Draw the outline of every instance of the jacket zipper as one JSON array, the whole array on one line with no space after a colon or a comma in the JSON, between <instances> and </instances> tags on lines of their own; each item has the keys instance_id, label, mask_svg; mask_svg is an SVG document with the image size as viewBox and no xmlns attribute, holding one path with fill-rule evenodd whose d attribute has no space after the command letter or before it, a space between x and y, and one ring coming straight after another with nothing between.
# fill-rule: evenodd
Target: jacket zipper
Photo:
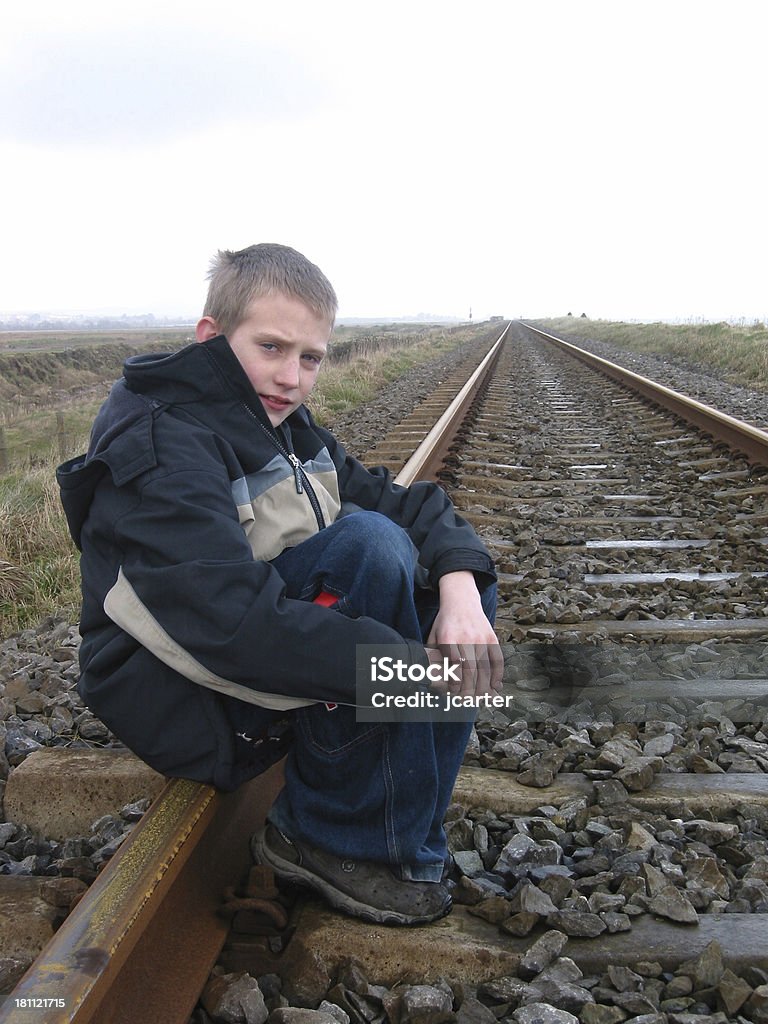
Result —
<instances>
[{"instance_id":1,"label":"jacket zipper","mask_svg":"<svg viewBox=\"0 0 768 1024\"><path fill-rule=\"evenodd\" d=\"M249 407L244 405L248 412L265 434L272 444L289 463L293 470L297 495L306 492L314 513L320 530L324 529L326 525L320 503L307 475L295 453L282 444L277 436L268 430L265 426Z\"/></svg>"}]
</instances>

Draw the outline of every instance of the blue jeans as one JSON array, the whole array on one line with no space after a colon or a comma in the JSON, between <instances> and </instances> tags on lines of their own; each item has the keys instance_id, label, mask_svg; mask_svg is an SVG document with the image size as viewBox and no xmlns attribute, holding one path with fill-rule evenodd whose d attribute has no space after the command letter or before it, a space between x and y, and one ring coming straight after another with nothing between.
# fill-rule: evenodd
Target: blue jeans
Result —
<instances>
[{"instance_id":1,"label":"blue jeans","mask_svg":"<svg viewBox=\"0 0 768 1024\"><path fill-rule=\"evenodd\" d=\"M386 862L405 880L439 881L448 852L442 824L472 726L471 722L435 722L357 723L354 707L338 706L331 710L321 703L294 711L296 736L286 763L286 783L268 816L287 836L351 859ZM360 512L344 517L301 544L280 554L272 563L286 583L288 598L312 600L322 589L340 598L333 610L352 616L369 616L396 629L405 638L425 640L439 607L435 591L413 588L417 551L404 530L377 512ZM496 586L491 584L482 595L483 608L491 623L495 614Z\"/></svg>"}]
</instances>

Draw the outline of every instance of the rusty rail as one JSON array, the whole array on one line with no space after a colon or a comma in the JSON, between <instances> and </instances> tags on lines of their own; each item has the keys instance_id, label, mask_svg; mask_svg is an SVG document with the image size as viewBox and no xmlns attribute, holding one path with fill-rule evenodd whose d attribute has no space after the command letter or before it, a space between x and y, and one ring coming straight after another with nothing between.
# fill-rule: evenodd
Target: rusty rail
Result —
<instances>
[{"instance_id":1,"label":"rusty rail","mask_svg":"<svg viewBox=\"0 0 768 1024\"><path fill-rule=\"evenodd\" d=\"M465 417L472 402L493 371L504 339L509 328L509 323L494 345L449 406L437 421L418 448L408 460L396 478L397 483L407 486L417 480L435 480L447 448L452 441Z\"/></svg>"},{"instance_id":2,"label":"rusty rail","mask_svg":"<svg viewBox=\"0 0 768 1024\"><path fill-rule=\"evenodd\" d=\"M188 1020L200 993L199 978L211 970L227 934L227 924L216 912L225 885L243 875L249 863L248 837L262 819L281 785L278 765L269 772L233 793L223 794L209 786L180 779L169 781L163 791L0 1009L2 1024L29 1024L31 1009L35 1009L34 1020L52 1024L96 1022L114 1024L153 1020L165 1023Z\"/></svg>"},{"instance_id":3,"label":"rusty rail","mask_svg":"<svg viewBox=\"0 0 768 1024\"><path fill-rule=\"evenodd\" d=\"M587 351L561 338L521 321L524 327L537 335L558 346L594 369L626 386L655 404L670 411L689 424L699 429L714 439L722 442L737 453L743 454L749 462L768 468L768 432L762 430L727 414Z\"/></svg>"}]
</instances>

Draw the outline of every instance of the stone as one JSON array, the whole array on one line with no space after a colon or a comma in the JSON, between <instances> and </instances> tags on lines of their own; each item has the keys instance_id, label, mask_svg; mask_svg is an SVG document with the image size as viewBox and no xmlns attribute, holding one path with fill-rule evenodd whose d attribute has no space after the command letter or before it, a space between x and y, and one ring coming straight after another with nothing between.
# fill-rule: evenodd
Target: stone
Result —
<instances>
[{"instance_id":1,"label":"stone","mask_svg":"<svg viewBox=\"0 0 768 1024\"><path fill-rule=\"evenodd\" d=\"M3 879L3 899L0 905L0 947L3 957L30 961L36 957L54 934L62 916L56 908L43 898L41 891L50 878L22 876Z\"/></svg>"},{"instance_id":2,"label":"stone","mask_svg":"<svg viewBox=\"0 0 768 1024\"><path fill-rule=\"evenodd\" d=\"M530 912L524 911L512 915L502 922L500 928L507 933L519 937L524 937L530 934L533 929L538 923L540 919L540 915Z\"/></svg>"},{"instance_id":3,"label":"stone","mask_svg":"<svg viewBox=\"0 0 768 1024\"><path fill-rule=\"evenodd\" d=\"M614 934L631 930L631 919L627 914L613 911L604 911L599 915L605 923L609 934Z\"/></svg>"},{"instance_id":4,"label":"stone","mask_svg":"<svg viewBox=\"0 0 768 1024\"><path fill-rule=\"evenodd\" d=\"M510 893L509 906L510 911L514 913L527 912L545 916L556 911L556 907L549 896L534 885L527 878L520 881Z\"/></svg>"},{"instance_id":5,"label":"stone","mask_svg":"<svg viewBox=\"0 0 768 1024\"><path fill-rule=\"evenodd\" d=\"M674 746L675 738L670 732L650 738L643 746L643 753L647 756L663 756L671 752Z\"/></svg>"},{"instance_id":6,"label":"stone","mask_svg":"<svg viewBox=\"0 0 768 1024\"><path fill-rule=\"evenodd\" d=\"M626 899L623 895L598 891L594 893L589 897L588 902L590 912L597 913L608 910L619 910L626 904Z\"/></svg>"},{"instance_id":7,"label":"stone","mask_svg":"<svg viewBox=\"0 0 768 1024\"><path fill-rule=\"evenodd\" d=\"M579 911L560 910L548 916L547 924L564 932L569 936L594 938L605 931L607 927L606 923L597 915Z\"/></svg>"},{"instance_id":8,"label":"stone","mask_svg":"<svg viewBox=\"0 0 768 1024\"><path fill-rule=\"evenodd\" d=\"M651 979L660 979L664 971L661 963L655 961L639 960L634 965L634 969L637 974L644 978Z\"/></svg>"},{"instance_id":9,"label":"stone","mask_svg":"<svg viewBox=\"0 0 768 1024\"><path fill-rule=\"evenodd\" d=\"M753 989L764 985L768 985L768 971L755 966L747 966L741 971L741 975Z\"/></svg>"},{"instance_id":10,"label":"stone","mask_svg":"<svg viewBox=\"0 0 768 1024\"><path fill-rule=\"evenodd\" d=\"M20 695L16 701L16 707L17 711L34 715L38 715L46 709L50 703L50 698L46 697L38 691Z\"/></svg>"},{"instance_id":11,"label":"stone","mask_svg":"<svg viewBox=\"0 0 768 1024\"><path fill-rule=\"evenodd\" d=\"M360 1019L359 1007L356 1001L359 994L353 990L346 988L344 984L340 982L329 988L323 1002L327 1002L336 1007L338 1012L343 1014L347 1017L348 1021L357 1023ZM290 1005L289 1000L282 1002L277 1002L274 1007ZM330 1010L325 1010L333 1016L337 1015ZM393 997L398 1004L400 1000ZM282 993L282 980L280 987Z\"/></svg>"},{"instance_id":12,"label":"stone","mask_svg":"<svg viewBox=\"0 0 768 1024\"><path fill-rule=\"evenodd\" d=\"M282 995L282 983L281 978L276 973L259 975L258 980L259 986L266 1001L278 998Z\"/></svg>"},{"instance_id":13,"label":"stone","mask_svg":"<svg viewBox=\"0 0 768 1024\"><path fill-rule=\"evenodd\" d=\"M87 886L82 880L72 877L57 877L44 880L40 889L40 895L49 905L68 911L76 900L86 891Z\"/></svg>"},{"instance_id":14,"label":"stone","mask_svg":"<svg viewBox=\"0 0 768 1024\"><path fill-rule=\"evenodd\" d=\"M649 850L657 845L657 840L648 830L638 823L633 821L629 825L625 831L624 840L625 847L628 851Z\"/></svg>"},{"instance_id":15,"label":"stone","mask_svg":"<svg viewBox=\"0 0 768 1024\"><path fill-rule=\"evenodd\" d=\"M511 870L525 860L526 856L537 844L529 836L518 834L505 844L494 866L495 871L500 872Z\"/></svg>"},{"instance_id":16,"label":"stone","mask_svg":"<svg viewBox=\"0 0 768 1024\"><path fill-rule=\"evenodd\" d=\"M202 993L201 1001L207 1013L223 1024L264 1024L270 1015L265 1003L263 995L256 979L245 973L216 976L209 981ZM276 1019L273 1024L309 1024L309 1022L290 1021L282 1019ZM334 1024L333 1019L329 1017L321 1024Z\"/></svg>"},{"instance_id":17,"label":"stone","mask_svg":"<svg viewBox=\"0 0 768 1024\"><path fill-rule=\"evenodd\" d=\"M458 884L452 894L454 903L466 905L472 905L480 902L486 898L489 894L488 890L482 885L475 880L471 879L464 875L459 878ZM503 889L497 894L502 895Z\"/></svg>"},{"instance_id":18,"label":"stone","mask_svg":"<svg viewBox=\"0 0 768 1024\"><path fill-rule=\"evenodd\" d=\"M686 975L691 979L694 990L710 988L718 985L724 973L722 950L719 943L713 939L705 948L700 955L679 965L675 972L676 975Z\"/></svg>"},{"instance_id":19,"label":"stone","mask_svg":"<svg viewBox=\"0 0 768 1024\"><path fill-rule=\"evenodd\" d=\"M743 1007L745 1013L754 1024L768 1024L768 985L761 985L755 988Z\"/></svg>"},{"instance_id":20,"label":"stone","mask_svg":"<svg viewBox=\"0 0 768 1024\"><path fill-rule=\"evenodd\" d=\"M0 824L0 849L3 849L8 842L12 840L18 831L18 826L12 822L4 822Z\"/></svg>"},{"instance_id":21,"label":"stone","mask_svg":"<svg viewBox=\"0 0 768 1024\"><path fill-rule=\"evenodd\" d=\"M693 839L706 845L712 847L737 837L739 833L739 825L701 819L696 819L685 822L686 833L690 833Z\"/></svg>"},{"instance_id":22,"label":"stone","mask_svg":"<svg viewBox=\"0 0 768 1024\"><path fill-rule=\"evenodd\" d=\"M613 778L601 782L597 781L594 785L598 805L604 808L626 803L628 799L628 792L625 786L617 779Z\"/></svg>"},{"instance_id":23,"label":"stone","mask_svg":"<svg viewBox=\"0 0 768 1024\"><path fill-rule=\"evenodd\" d=\"M445 991L433 985L412 985L405 987L401 992L400 1009L400 1024L446 1024L455 1020L453 1009L453 1001L451 991Z\"/></svg>"},{"instance_id":24,"label":"stone","mask_svg":"<svg viewBox=\"0 0 768 1024\"><path fill-rule=\"evenodd\" d=\"M547 894L550 898L555 906L559 908L563 901L569 896L573 889L573 885L569 878L562 874L551 873L541 880L538 886L539 890Z\"/></svg>"},{"instance_id":25,"label":"stone","mask_svg":"<svg viewBox=\"0 0 768 1024\"><path fill-rule=\"evenodd\" d=\"M672 999L690 995L693 990L693 980L687 975L680 975L672 978L666 985L664 994L666 998Z\"/></svg>"},{"instance_id":26,"label":"stone","mask_svg":"<svg viewBox=\"0 0 768 1024\"><path fill-rule=\"evenodd\" d=\"M747 899L752 908L768 904L768 884L760 878L746 878L738 885L735 895L736 897Z\"/></svg>"},{"instance_id":27,"label":"stone","mask_svg":"<svg viewBox=\"0 0 768 1024\"><path fill-rule=\"evenodd\" d=\"M713 857L703 857L687 865L685 870L686 888L703 890L710 889L723 898L727 898L730 892L730 888L727 880L718 867L717 863Z\"/></svg>"},{"instance_id":28,"label":"stone","mask_svg":"<svg viewBox=\"0 0 768 1024\"><path fill-rule=\"evenodd\" d=\"M350 1015L340 1006L327 1000L323 1000L318 1007L319 1011L327 1014L334 1018L340 1024L350 1024ZM262 987L261 983L262 979L260 979L260 987Z\"/></svg>"},{"instance_id":29,"label":"stone","mask_svg":"<svg viewBox=\"0 0 768 1024\"><path fill-rule=\"evenodd\" d=\"M586 1003L579 1014L582 1024L621 1024L627 1017L626 1013L619 1007L595 1003Z\"/></svg>"},{"instance_id":30,"label":"stone","mask_svg":"<svg viewBox=\"0 0 768 1024\"><path fill-rule=\"evenodd\" d=\"M526 747L513 738L509 738L496 741L492 748L492 752L513 760L516 760L518 764L524 760L529 756L529 752Z\"/></svg>"},{"instance_id":31,"label":"stone","mask_svg":"<svg viewBox=\"0 0 768 1024\"><path fill-rule=\"evenodd\" d=\"M33 961L34 957L17 955L13 956L4 956L0 957L0 996L11 992Z\"/></svg>"},{"instance_id":32,"label":"stone","mask_svg":"<svg viewBox=\"0 0 768 1024\"><path fill-rule=\"evenodd\" d=\"M519 1024L579 1024L579 1018L570 1012L558 1009L544 1002L529 1004L516 1010L512 1015L512 1019Z\"/></svg>"},{"instance_id":33,"label":"stone","mask_svg":"<svg viewBox=\"0 0 768 1024\"><path fill-rule=\"evenodd\" d=\"M275 1008L267 1017L269 1024L335 1024L337 1019L335 1014L317 1009L289 1006ZM214 1015L215 1019L231 1024L236 1024L237 1018L232 1019ZM243 1017L238 1019L251 1024L250 1018Z\"/></svg>"},{"instance_id":34,"label":"stone","mask_svg":"<svg viewBox=\"0 0 768 1024\"><path fill-rule=\"evenodd\" d=\"M640 975L628 968L614 965L609 965L607 971L608 977L612 986L619 991L642 991L644 980Z\"/></svg>"},{"instance_id":35,"label":"stone","mask_svg":"<svg viewBox=\"0 0 768 1024\"><path fill-rule=\"evenodd\" d=\"M456 1013L456 1024L496 1024L497 1018L491 1009L472 996L465 997Z\"/></svg>"},{"instance_id":36,"label":"stone","mask_svg":"<svg viewBox=\"0 0 768 1024\"><path fill-rule=\"evenodd\" d=\"M493 924L501 924L510 914L510 907L509 902L506 898L497 896L492 896L477 904L468 906L467 910L471 915L479 917Z\"/></svg>"},{"instance_id":37,"label":"stone","mask_svg":"<svg viewBox=\"0 0 768 1024\"><path fill-rule=\"evenodd\" d=\"M647 789L652 785L655 773L651 764L643 760L638 759L617 772L615 777L629 792L639 792Z\"/></svg>"},{"instance_id":38,"label":"stone","mask_svg":"<svg viewBox=\"0 0 768 1024\"><path fill-rule=\"evenodd\" d=\"M659 894L669 886L669 881L660 869L650 864L643 864L641 867L641 876L645 879L648 895L652 897Z\"/></svg>"},{"instance_id":39,"label":"stone","mask_svg":"<svg viewBox=\"0 0 768 1024\"><path fill-rule=\"evenodd\" d=\"M744 878L750 878L754 877L762 880L768 882L768 855L760 854L754 858L752 862L748 865L744 874Z\"/></svg>"},{"instance_id":40,"label":"stone","mask_svg":"<svg viewBox=\"0 0 768 1024\"><path fill-rule=\"evenodd\" d=\"M737 1013L752 994L752 989L749 984L729 969L725 969L718 985L718 996L726 1013L731 1016Z\"/></svg>"},{"instance_id":41,"label":"stone","mask_svg":"<svg viewBox=\"0 0 768 1024\"><path fill-rule=\"evenodd\" d=\"M583 973L577 964L569 957L560 957L548 967L544 969L536 980L537 985L540 980L549 979L555 979L561 981L580 982L583 977Z\"/></svg>"},{"instance_id":42,"label":"stone","mask_svg":"<svg viewBox=\"0 0 768 1024\"><path fill-rule=\"evenodd\" d=\"M546 788L552 785L556 774L552 768L538 761L534 766L518 774L517 780L521 785L534 788Z\"/></svg>"},{"instance_id":43,"label":"stone","mask_svg":"<svg viewBox=\"0 0 768 1024\"><path fill-rule=\"evenodd\" d=\"M530 986L524 981L517 977L505 976L481 984L478 988L478 996L495 1003L508 1004L515 1008L521 1003Z\"/></svg>"},{"instance_id":44,"label":"stone","mask_svg":"<svg viewBox=\"0 0 768 1024\"><path fill-rule=\"evenodd\" d=\"M658 1007L649 996L641 992L630 991L628 992L617 992L613 998L614 1003L631 1014L633 1018L639 1015L651 1014L658 1011Z\"/></svg>"},{"instance_id":45,"label":"stone","mask_svg":"<svg viewBox=\"0 0 768 1024\"><path fill-rule=\"evenodd\" d=\"M454 861L461 872L468 877L473 878L484 871L485 867L479 853L475 850L466 851L462 850L454 852L453 857Z\"/></svg>"},{"instance_id":46,"label":"stone","mask_svg":"<svg viewBox=\"0 0 768 1024\"><path fill-rule=\"evenodd\" d=\"M714 761L697 753L693 753L688 757L687 762L689 770L694 773L701 774L724 774L725 770Z\"/></svg>"},{"instance_id":47,"label":"stone","mask_svg":"<svg viewBox=\"0 0 768 1024\"><path fill-rule=\"evenodd\" d=\"M519 964L518 971L519 977L530 981L561 955L567 944L568 938L561 930L548 930L523 954Z\"/></svg>"},{"instance_id":48,"label":"stone","mask_svg":"<svg viewBox=\"0 0 768 1024\"><path fill-rule=\"evenodd\" d=\"M473 831L471 822L465 817L446 823L445 828L446 835L449 852L455 855L458 851L469 851L473 849Z\"/></svg>"},{"instance_id":49,"label":"stone","mask_svg":"<svg viewBox=\"0 0 768 1024\"><path fill-rule=\"evenodd\" d=\"M472 844L481 856L489 851L489 832L485 825L481 823L476 823L473 829L472 838Z\"/></svg>"},{"instance_id":50,"label":"stone","mask_svg":"<svg viewBox=\"0 0 768 1024\"><path fill-rule=\"evenodd\" d=\"M696 910L680 891L671 885L669 885L660 892L648 900L647 905L648 911L659 916L681 923L690 924L697 924L699 919Z\"/></svg>"},{"instance_id":51,"label":"stone","mask_svg":"<svg viewBox=\"0 0 768 1024\"><path fill-rule=\"evenodd\" d=\"M526 1002L534 1002L543 1001L578 1015L586 1003L594 1003L594 996L585 988L572 982L538 976L531 985L531 990L526 998Z\"/></svg>"}]
</instances>

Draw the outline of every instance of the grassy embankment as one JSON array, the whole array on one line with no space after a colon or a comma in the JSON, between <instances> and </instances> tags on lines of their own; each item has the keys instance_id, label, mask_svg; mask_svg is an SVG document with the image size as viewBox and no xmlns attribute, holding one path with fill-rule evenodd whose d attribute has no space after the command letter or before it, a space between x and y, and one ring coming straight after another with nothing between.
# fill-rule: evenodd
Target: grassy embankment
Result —
<instances>
[{"instance_id":1,"label":"grassy embankment","mask_svg":"<svg viewBox=\"0 0 768 1024\"><path fill-rule=\"evenodd\" d=\"M105 353L98 349L98 357L89 362L81 353L79 368L68 358L51 361L52 352L24 355L24 366L12 356L0 356L0 398L3 408L0 424L5 432L10 469L0 475L0 640L37 623L50 614L62 614L76 620L79 603L79 576L77 554L67 532L54 477L55 466L62 459L85 449L89 426L111 380L118 375L124 354ZM367 401L383 386L416 365L481 337L483 328L430 328L397 326L389 328L339 328L332 346L334 355L325 364L311 401L319 422L330 423L335 415ZM75 392L86 384L100 394L83 400ZM63 435L56 437L56 412L64 422Z\"/></svg>"},{"instance_id":2,"label":"grassy embankment","mask_svg":"<svg viewBox=\"0 0 768 1024\"><path fill-rule=\"evenodd\" d=\"M734 383L768 391L768 328L760 323L740 326L723 322L707 324L627 323L569 317L535 321L542 329L571 338L576 341L579 337L612 343L619 348L643 354L662 355L699 368L707 368L718 378Z\"/></svg>"}]
</instances>

